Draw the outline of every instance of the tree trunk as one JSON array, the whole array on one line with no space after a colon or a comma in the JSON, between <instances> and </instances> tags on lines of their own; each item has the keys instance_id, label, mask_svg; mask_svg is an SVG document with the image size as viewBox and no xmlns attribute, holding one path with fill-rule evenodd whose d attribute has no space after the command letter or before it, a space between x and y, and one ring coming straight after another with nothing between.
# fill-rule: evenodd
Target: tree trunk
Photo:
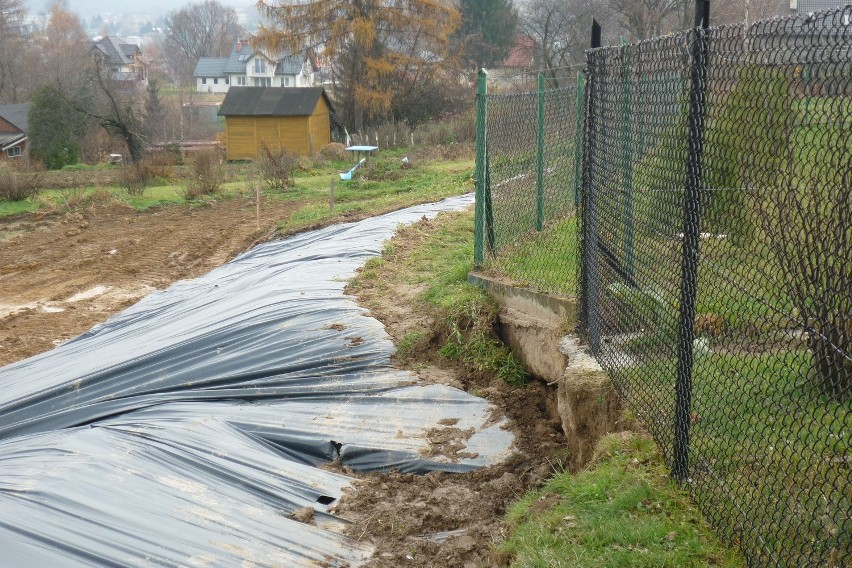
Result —
<instances>
[{"instance_id":1,"label":"tree trunk","mask_svg":"<svg viewBox=\"0 0 852 568\"><path fill-rule=\"evenodd\" d=\"M850 384L852 380L852 357L850 349L852 341L849 336L852 329L852 323L846 323L851 328L843 334L840 325L835 325L822 319L827 324L811 333L808 343L814 359L812 369L814 385L823 393L838 401L842 402L850 398Z\"/></svg>"}]
</instances>

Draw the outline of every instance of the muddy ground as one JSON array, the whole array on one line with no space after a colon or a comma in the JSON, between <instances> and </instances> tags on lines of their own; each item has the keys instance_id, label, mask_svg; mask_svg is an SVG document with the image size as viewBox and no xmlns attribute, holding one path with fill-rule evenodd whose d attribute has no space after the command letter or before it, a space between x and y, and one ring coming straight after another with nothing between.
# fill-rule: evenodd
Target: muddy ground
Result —
<instances>
[{"instance_id":1,"label":"muddy ground","mask_svg":"<svg viewBox=\"0 0 852 568\"><path fill-rule=\"evenodd\" d=\"M270 201L263 203L261 229L257 228L255 202L250 199L236 198L201 206L164 208L141 213L113 201L80 208L72 212L56 212L0 218L0 366L49 350L61 342L76 336L115 313L131 305L154 290L166 288L175 281L199 276L222 264L267 236L274 230L274 219L285 218L300 205L295 202Z\"/></svg>"},{"instance_id":2,"label":"muddy ground","mask_svg":"<svg viewBox=\"0 0 852 568\"><path fill-rule=\"evenodd\" d=\"M0 366L40 353L85 331L153 291L205 273L255 244L274 235L274 219L287 218L301 204L293 202L265 202L260 230L256 225L254 200L237 198L197 207L171 207L141 213L114 202L71 211L0 219ZM516 437L517 453L506 463L466 474L433 473L425 476L390 474L356 475L362 479L338 506L338 514L353 521L348 534L376 545L376 553L368 566L496 566L508 562L494 553L493 545L501 541L506 529L503 520L508 505L560 467L565 450L553 393L538 381L524 388L512 388L500 380L464 372L440 359L433 348L397 365L415 371L424 381L445 383L488 398L508 416ZM417 288L398 286L390 294L361 286L356 294L397 340L414 328L430 329L435 324L416 307ZM395 241L396 258L401 259L431 230L430 222L424 221ZM436 440L443 452L458 441ZM390 258L386 270L403 270Z\"/></svg>"}]
</instances>

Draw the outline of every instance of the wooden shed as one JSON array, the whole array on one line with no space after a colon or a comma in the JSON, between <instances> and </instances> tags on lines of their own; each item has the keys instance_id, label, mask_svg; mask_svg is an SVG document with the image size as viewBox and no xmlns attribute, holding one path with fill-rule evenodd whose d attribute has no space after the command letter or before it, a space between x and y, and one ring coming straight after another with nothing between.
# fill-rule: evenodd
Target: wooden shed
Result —
<instances>
[{"instance_id":1,"label":"wooden shed","mask_svg":"<svg viewBox=\"0 0 852 568\"><path fill-rule=\"evenodd\" d=\"M322 87L300 88L276 87L239 87L231 86L217 114L225 118L227 160L255 160L264 144L271 149L283 148L298 155L310 155L331 142L330 114L333 109L326 93Z\"/></svg>"}]
</instances>

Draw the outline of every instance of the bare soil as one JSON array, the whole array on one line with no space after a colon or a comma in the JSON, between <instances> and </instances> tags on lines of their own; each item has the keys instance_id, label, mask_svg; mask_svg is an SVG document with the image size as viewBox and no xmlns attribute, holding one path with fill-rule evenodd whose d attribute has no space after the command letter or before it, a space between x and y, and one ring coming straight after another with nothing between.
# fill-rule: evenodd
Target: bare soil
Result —
<instances>
[{"instance_id":1,"label":"bare soil","mask_svg":"<svg viewBox=\"0 0 852 568\"><path fill-rule=\"evenodd\" d=\"M271 200L263 204L261 228L257 230L255 202L251 199L233 198L202 206L165 208L139 212L113 201L65 213L33 214L0 219L0 365L5 365L50 349L62 342L78 335L117 312L131 305L155 289L163 289L178 280L197 277L220 265L273 233L275 219L287 218L301 204Z\"/></svg>"}]
</instances>

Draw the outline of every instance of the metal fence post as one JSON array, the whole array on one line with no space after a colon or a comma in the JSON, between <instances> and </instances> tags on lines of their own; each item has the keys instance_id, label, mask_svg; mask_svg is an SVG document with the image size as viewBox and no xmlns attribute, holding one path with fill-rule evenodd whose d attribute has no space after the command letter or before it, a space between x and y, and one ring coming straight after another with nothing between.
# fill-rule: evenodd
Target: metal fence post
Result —
<instances>
[{"instance_id":1,"label":"metal fence post","mask_svg":"<svg viewBox=\"0 0 852 568\"><path fill-rule=\"evenodd\" d=\"M586 327L591 352L596 355L600 352L601 339L600 318L600 281L597 227L597 208L592 163L595 157L595 143L594 98L596 86L594 70L594 52L588 52L588 74L585 95L587 97L583 163L583 212L582 216L583 224L581 271L581 316ZM601 47L601 25L593 19L591 49Z\"/></svg>"},{"instance_id":2,"label":"metal fence post","mask_svg":"<svg viewBox=\"0 0 852 568\"><path fill-rule=\"evenodd\" d=\"M480 69L478 76L478 87L476 97L476 139L475 172L475 228L474 251L474 268L480 268L484 261L484 233L485 217L484 212L485 192L487 172L487 163L486 159L487 147L487 115L487 73L485 69Z\"/></svg>"},{"instance_id":3,"label":"metal fence post","mask_svg":"<svg viewBox=\"0 0 852 568\"><path fill-rule=\"evenodd\" d=\"M576 104L576 124L575 147L575 172L574 199L575 211L579 210L580 202L580 190L582 182L583 148L583 120L584 82L585 78L582 72L577 72L577 79Z\"/></svg>"},{"instance_id":4,"label":"metal fence post","mask_svg":"<svg viewBox=\"0 0 852 568\"><path fill-rule=\"evenodd\" d=\"M539 73L537 84L537 104L536 155L536 230L540 232L543 228L544 218L544 122L545 115L544 108L545 102L544 89L545 85L543 74Z\"/></svg>"},{"instance_id":5,"label":"metal fence post","mask_svg":"<svg viewBox=\"0 0 852 568\"><path fill-rule=\"evenodd\" d=\"M628 276L632 278L634 274L634 224L633 201L633 152L631 136L632 128L631 103L632 103L631 61L626 42L622 37L621 42L622 84L622 125L625 201L624 207L625 227L624 239L625 269Z\"/></svg>"},{"instance_id":6,"label":"metal fence post","mask_svg":"<svg viewBox=\"0 0 852 568\"><path fill-rule=\"evenodd\" d=\"M689 445L691 409L695 307L697 292L697 276L699 256L700 206L703 178L702 163L704 116L706 101L707 48L705 32L709 24L709 0L696 0L695 11L695 27L690 49L691 57L690 106L688 119L689 137L689 150L686 167L687 180L684 201L684 234L681 281L677 379L676 390L674 456L671 476L680 482L689 478Z\"/></svg>"}]
</instances>

